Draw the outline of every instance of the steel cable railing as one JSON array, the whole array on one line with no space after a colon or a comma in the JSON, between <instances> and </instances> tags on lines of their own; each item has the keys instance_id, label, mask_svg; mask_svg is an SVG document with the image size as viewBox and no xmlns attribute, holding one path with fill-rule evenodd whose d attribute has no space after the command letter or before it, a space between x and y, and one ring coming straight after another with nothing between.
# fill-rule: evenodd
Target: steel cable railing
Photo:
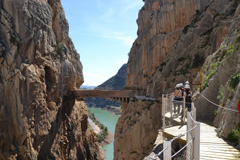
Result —
<instances>
[{"instance_id":1,"label":"steel cable railing","mask_svg":"<svg viewBox=\"0 0 240 160\"><path fill-rule=\"evenodd\" d=\"M173 155L170 157L173 158L182 151L191 143L192 143L192 140L190 141L185 145L178 151Z\"/></svg>"},{"instance_id":2,"label":"steel cable railing","mask_svg":"<svg viewBox=\"0 0 240 160\"><path fill-rule=\"evenodd\" d=\"M206 100L216 106L225 110L227 110L239 113L239 111L237 110L232 109L221 106L211 101L203 95L200 93L201 96Z\"/></svg>"},{"instance_id":3,"label":"steel cable railing","mask_svg":"<svg viewBox=\"0 0 240 160\"><path fill-rule=\"evenodd\" d=\"M200 154L198 153L197 153L195 148L199 148L200 136L200 123L195 120L194 118L196 117L196 113L194 113L188 112L188 116L187 117L189 122L187 124L187 131L175 137L170 140L163 143L164 149L152 156L151 159L157 159L162 153L164 158L164 160L169 160L175 157L185 149L187 148L186 153L186 159L191 159L195 156L196 156L196 160L200 157L195 155ZM173 108L175 112L180 112L180 108L181 110L181 114L183 119L185 116L185 107L186 103L184 97L182 101L180 101L174 100L172 95L163 95L162 104L163 102L163 119L165 123L165 115L170 114L171 119L175 118L173 116L172 118ZM185 136L186 134L187 140L187 144L182 147L182 148L172 155L171 149L168 148L172 148L171 145L173 141L182 137ZM193 111L196 112L196 108L195 110L193 103L192 105ZM175 108L177 103L179 108ZM179 156L183 156L185 154L183 154ZM198 132L199 132L199 133L195 133ZM197 147L195 146L198 145Z\"/></svg>"}]
</instances>

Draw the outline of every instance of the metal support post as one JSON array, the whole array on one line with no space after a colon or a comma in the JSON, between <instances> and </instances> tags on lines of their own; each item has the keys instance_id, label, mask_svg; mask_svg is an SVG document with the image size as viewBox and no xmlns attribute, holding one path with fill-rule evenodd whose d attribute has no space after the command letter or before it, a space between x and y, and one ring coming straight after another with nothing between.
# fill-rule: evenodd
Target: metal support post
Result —
<instances>
[{"instance_id":1,"label":"metal support post","mask_svg":"<svg viewBox=\"0 0 240 160\"><path fill-rule=\"evenodd\" d=\"M163 121L162 119L163 124L162 125L162 129L164 130L166 126L165 121L165 96L163 93L162 98L162 117Z\"/></svg>"},{"instance_id":2,"label":"metal support post","mask_svg":"<svg viewBox=\"0 0 240 160\"><path fill-rule=\"evenodd\" d=\"M194 124L198 126L195 128L195 132L194 145L193 143L194 147L194 160L199 160L200 156L200 123L198 122Z\"/></svg>"},{"instance_id":3,"label":"metal support post","mask_svg":"<svg viewBox=\"0 0 240 160\"><path fill-rule=\"evenodd\" d=\"M190 116L191 114L191 112L187 112L187 131L191 129L192 127L192 121ZM191 155L192 144L189 144L187 147L186 160L191 160L192 154ZM186 136L187 140L187 143L191 141L192 138L191 133L193 132L187 132L187 138Z\"/></svg>"},{"instance_id":4,"label":"metal support post","mask_svg":"<svg viewBox=\"0 0 240 160\"><path fill-rule=\"evenodd\" d=\"M182 112L183 116L183 125L185 122L185 116L186 118L185 109L186 111L185 107L186 109L185 97L183 97L183 106L182 110L183 114Z\"/></svg>"},{"instance_id":5,"label":"metal support post","mask_svg":"<svg viewBox=\"0 0 240 160\"><path fill-rule=\"evenodd\" d=\"M163 143L163 148L167 148L166 147L168 148L163 152L163 159L166 160L171 160L171 155L172 157L171 150L171 141L167 141Z\"/></svg>"},{"instance_id":6,"label":"metal support post","mask_svg":"<svg viewBox=\"0 0 240 160\"><path fill-rule=\"evenodd\" d=\"M174 109L174 103L173 103L173 98L172 98L173 96L171 94L169 94L169 98L168 98L169 100L168 101L170 103L169 105L172 107L170 108L171 119L173 119L173 109ZM171 105L170 104L171 104Z\"/></svg>"},{"instance_id":7,"label":"metal support post","mask_svg":"<svg viewBox=\"0 0 240 160\"><path fill-rule=\"evenodd\" d=\"M192 101L191 107L192 105L192 116L195 121L196 121L196 109L193 102Z\"/></svg>"}]
</instances>

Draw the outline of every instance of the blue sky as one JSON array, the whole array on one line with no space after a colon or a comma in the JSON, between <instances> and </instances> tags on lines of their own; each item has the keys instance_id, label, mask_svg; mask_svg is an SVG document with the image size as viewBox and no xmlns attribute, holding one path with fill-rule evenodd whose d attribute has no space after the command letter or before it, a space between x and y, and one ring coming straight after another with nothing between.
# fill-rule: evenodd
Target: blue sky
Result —
<instances>
[{"instance_id":1,"label":"blue sky","mask_svg":"<svg viewBox=\"0 0 240 160\"><path fill-rule=\"evenodd\" d=\"M88 85L95 86L99 85L117 73L118 69L125 63L127 63L128 57L132 44L137 36L137 26L136 21L138 16L138 12L144 4L142 0L94 0L90 1L78 0L62 0L62 4L65 11L66 17L69 23L69 34L72 39L76 49L80 55L80 59L83 65L83 72L85 81L83 85Z\"/></svg>"}]
</instances>

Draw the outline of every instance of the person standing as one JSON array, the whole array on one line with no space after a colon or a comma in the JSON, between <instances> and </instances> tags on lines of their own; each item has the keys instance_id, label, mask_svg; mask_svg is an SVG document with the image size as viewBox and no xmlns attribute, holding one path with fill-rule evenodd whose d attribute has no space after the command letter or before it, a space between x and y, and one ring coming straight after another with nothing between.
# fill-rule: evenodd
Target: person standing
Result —
<instances>
[{"instance_id":1,"label":"person standing","mask_svg":"<svg viewBox=\"0 0 240 160\"><path fill-rule=\"evenodd\" d=\"M191 111L192 96L192 91L191 93L190 87L187 83L185 86L185 98L186 106L189 112L190 111Z\"/></svg>"},{"instance_id":2,"label":"person standing","mask_svg":"<svg viewBox=\"0 0 240 160\"><path fill-rule=\"evenodd\" d=\"M177 115L180 113L180 108L181 102L183 99L182 94L182 90L180 88L181 85L179 84L177 84L175 88L174 95L174 102L173 100L174 104L174 114Z\"/></svg>"}]
</instances>

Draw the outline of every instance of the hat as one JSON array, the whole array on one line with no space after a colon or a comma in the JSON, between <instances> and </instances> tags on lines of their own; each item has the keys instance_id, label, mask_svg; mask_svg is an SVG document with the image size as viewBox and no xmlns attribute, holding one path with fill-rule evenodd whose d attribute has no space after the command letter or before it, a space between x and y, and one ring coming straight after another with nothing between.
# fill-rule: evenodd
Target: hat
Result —
<instances>
[{"instance_id":1,"label":"hat","mask_svg":"<svg viewBox=\"0 0 240 160\"><path fill-rule=\"evenodd\" d=\"M183 87L183 83L181 83L180 82L179 87Z\"/></svg>"},{"instance_id":2,"label":"hat","mask_svg":"<svg viewBox=\"0 0 240 160\"><path fill-rule=\"evenodd\" d=\"M185 84L189 84L189 81L186 81Z\"/></svg>"},{"instance_id":3,"label":"hat","mask_svg":"<svg viewBox=\"0 0 240 160\"><path fill-rule=\"evenodd\" d=\"M185 86L185 89L190 89L190 87L187 83Z\"/></svg>"},{"instance_id":4,"label":"hat","mask_svg":"<svg viewBox=\"0 0 240 160\"><path fill-rule=\"evenodd\" d=\"M176 84L175 88L179 88L180 87L179 84Z\"/></svg>"}]
</instances>

